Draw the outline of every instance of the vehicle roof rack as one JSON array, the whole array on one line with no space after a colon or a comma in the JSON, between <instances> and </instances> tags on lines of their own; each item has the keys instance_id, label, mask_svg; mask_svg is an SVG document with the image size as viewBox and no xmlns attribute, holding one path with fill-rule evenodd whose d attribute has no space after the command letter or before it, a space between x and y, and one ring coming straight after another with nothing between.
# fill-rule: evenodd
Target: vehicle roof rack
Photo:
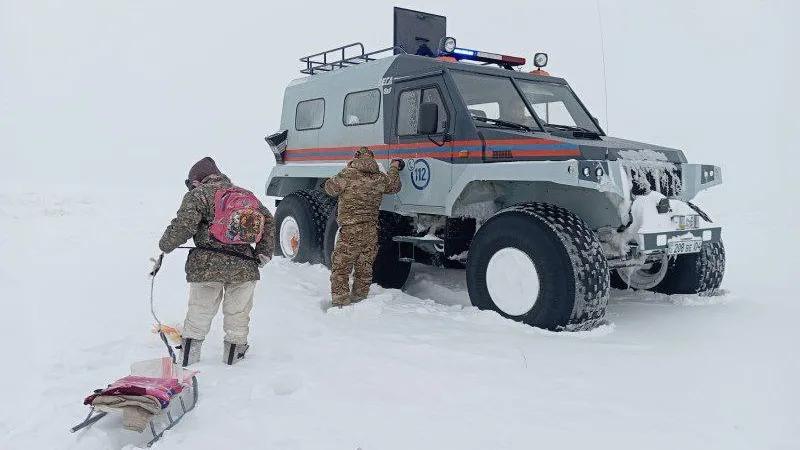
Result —
<instances>
[{"instance_id":1,"label":"vehicle roof rack","mask_svg":"<svg viewBox=\"0 0 800 450\"><path fill-rule=\"evenodd\" d=\"M400 47L394 46L385 48L367 53L362 42L353 43L310 55L300 58L300 62L305 63L305 67L299 71L304 74L313 75L319 72L328 72L364 63L378 59L377 55L391 51L392 54L407 53ZM356 54L351 56L347 56L348 51ZM355 52L351 52L354 48Z\"/></svg>"}]
</instances>

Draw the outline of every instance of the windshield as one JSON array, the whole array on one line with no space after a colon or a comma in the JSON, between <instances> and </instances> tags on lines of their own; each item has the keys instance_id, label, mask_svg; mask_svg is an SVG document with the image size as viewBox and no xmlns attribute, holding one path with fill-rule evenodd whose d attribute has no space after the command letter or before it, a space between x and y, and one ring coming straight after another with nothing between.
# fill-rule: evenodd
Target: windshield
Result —
<instances>
[{"instance_id":1,"label":"windshield","mask_svg":"<svg viewBox=\"0 0 800 450\"><path fill-rule=\"evenodd\" d=\"M567 86L553 83L538 82L516 79L518 85L544 126L550 125L568 127L572 128L576 127L597 133L601 132L572 92Z\"/></svg>"},{"instance_id":2,"label":"windshield","mask_svg":"<svg viewBox=\"0 0 800 450\"><path fill-rule=\"evenodd\" d=\"M474 119L488 126L505 126L520 125L533 130L541 130L510 78L505 77L472 73L453 70L451 73L459 91ZM546 128L584 130L599 133L600 131L578 101L574 94L565 86L557 84L515 79L521 91L533 108L539 120Z\"/></svg>"},{"instance_id":3,"label":"windshield","mask_svg":"<svg viewBox=\"0 0 800 450\"><path fill-rule=\"evenodd\" d=\"M455 70L451 73L470 114L478 121L482 119L492 119L522 125L531 129L541 130L523 100L518 91L511 82L510 78L464 72ZM498 123L480 121L488 126L503 126Z\"/></svg>"}]
</instances>

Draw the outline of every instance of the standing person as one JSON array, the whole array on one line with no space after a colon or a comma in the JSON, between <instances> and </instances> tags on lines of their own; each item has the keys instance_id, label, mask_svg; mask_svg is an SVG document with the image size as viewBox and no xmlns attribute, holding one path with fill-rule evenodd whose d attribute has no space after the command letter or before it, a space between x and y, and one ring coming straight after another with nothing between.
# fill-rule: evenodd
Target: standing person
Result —
<instances>
[{"instance_id":1,"label":"standing person","mask_svg":"<svg viewBox=\"0 0 800 450\"><path fill-rule=\"evenodd\" d=\"M355 152L353 158L341 172L326 181L324 187L328 194L338 198L338 210L337 221L340 227L340 234L332 255L331 279L332 305L342 307L362 300L367 297L372 279L373 265L378 249L379 208L384 194L396 194L401 188L399 173L405 163L401 160L393 160L387 175L381 172L372 152L366 147L362 147ZM352 271L354 279L351 293L349 276Z\"/></svg>"},{"instance_id":2,"label":"standing person","mask_svg":"<svg viewBox=\"0 0 800 450\"><path fill-rule=\"evenodd\" d=\"M165 231L159 242L159 247L165 253L169 253L192 237L196 248L189 252L185 267L189 291L188 307L182 335L181 364L186 366L199 361L201 346L221 303L224 317L223 326L225 333L223 362L230 365L242 359L248 348L249 324L255 286L260 278L259 269L269 261L273 252L273 221L270 213L253 194L232 184L229 178L220 172L212 158L205 157L193 165L185 182L189 191L184 197L175 217Z\"/></svg>"}]
</instances>

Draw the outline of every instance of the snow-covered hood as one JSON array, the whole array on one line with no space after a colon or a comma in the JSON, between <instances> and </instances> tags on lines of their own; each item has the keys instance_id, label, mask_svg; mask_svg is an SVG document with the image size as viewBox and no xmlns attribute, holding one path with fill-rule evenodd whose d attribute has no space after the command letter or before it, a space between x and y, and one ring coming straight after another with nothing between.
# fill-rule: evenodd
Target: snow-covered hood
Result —
<instances>
[{"instance_id":1,"label":"snow-covered hood","mask_svg":"<svg viewBox=\"0 0 800 450\"><path fill-rule=\"evenodd\" d=\"M564 141L577 145L586 159L599 160L605 159L610 160L655 161L657 162L687 163L685 156L681 150L607 136L603 136L598 140L572 139L563 139Z\"/></svg>"}]
</instances>

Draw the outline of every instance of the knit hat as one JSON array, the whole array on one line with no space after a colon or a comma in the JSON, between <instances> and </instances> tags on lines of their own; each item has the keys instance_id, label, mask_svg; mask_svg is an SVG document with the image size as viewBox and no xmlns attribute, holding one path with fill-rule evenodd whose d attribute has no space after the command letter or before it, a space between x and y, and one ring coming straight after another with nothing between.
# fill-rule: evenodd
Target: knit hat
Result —
<instances>
[{"instance_id":1,"label":"knit hat","mask_svg":"<svg viewBox=\"0 0 800 450\"><path fill-rule=\"evenodd\" d=\"M209 175L221 175L221 172L216 165L215 161L210 157L205 157L192 166L189 172L187 182L191 182L196 181L200 182Z\"/></svg>"}]
</instances>

